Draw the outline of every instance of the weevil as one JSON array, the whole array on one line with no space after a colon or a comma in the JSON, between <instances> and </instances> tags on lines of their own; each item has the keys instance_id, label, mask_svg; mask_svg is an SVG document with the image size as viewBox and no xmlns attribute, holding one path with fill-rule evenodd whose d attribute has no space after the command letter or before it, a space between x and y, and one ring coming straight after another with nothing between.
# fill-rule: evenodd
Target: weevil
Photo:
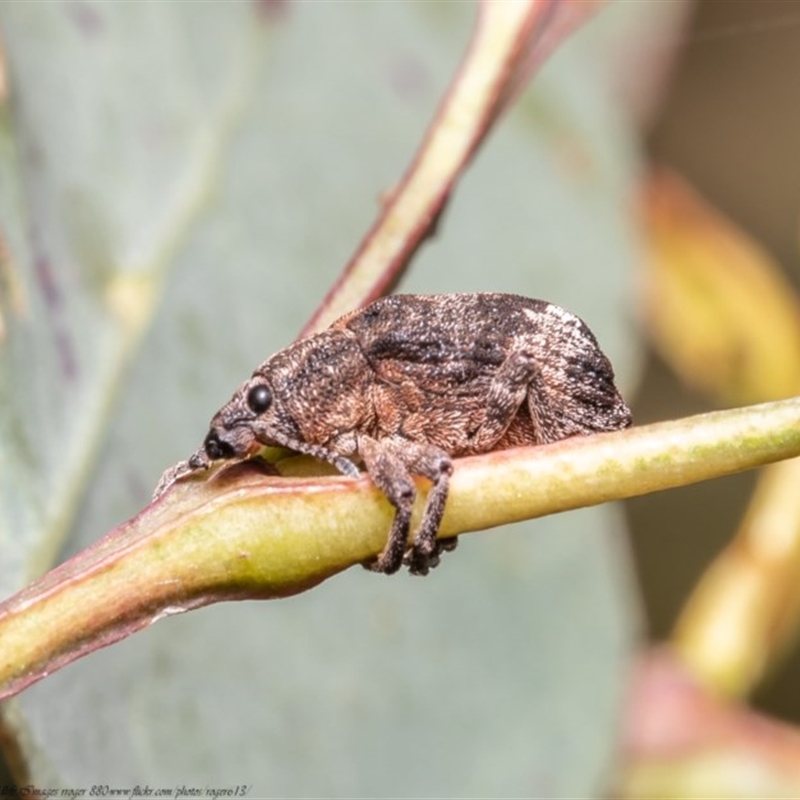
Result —
<instances>
[{"instance_id":1,"label":"weevil","mask_svg":"<svg viewBox=\"0 0 800 800\"><path fill-rule=\"evenodd\" d=\"M510 294L482 293L434 295L391 295L340 318L326 330L299 340L264 361L214 416L203 444L190 458L165 471L154 495L158 497L178 478L208 468L212 462L248 458L265 446L279 446L329 462L345 475L359 478L359 462L396 510L384 551L365 566L380 573L393 574L405 563L413 574L425 574L438 563L442 551L454 548L456 538L437 540L455 457L526 445L539 445L574 436L627 428L632 417L615 384L613 368L586 324L574 314L548 302ZM416 494L414 474L432 482L420 526L409 543L410 520Z\"/></svg>"}]
</instances>

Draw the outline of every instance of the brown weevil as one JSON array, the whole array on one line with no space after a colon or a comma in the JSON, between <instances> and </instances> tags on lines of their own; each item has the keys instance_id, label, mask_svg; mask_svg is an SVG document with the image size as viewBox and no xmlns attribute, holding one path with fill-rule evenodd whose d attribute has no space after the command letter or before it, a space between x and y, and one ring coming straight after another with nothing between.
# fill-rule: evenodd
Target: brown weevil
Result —
<instances>
[{"instance_id":1,"label":"brown weevil","mask_svg":"<svg viewBox=\"0 0 800 800\"><path fill-rule=\"evenodd\" d=\"M155 492L158 498L177 478L208 467L215 460L241 460L257 453L264 446L280 446L327 461L347 476L359 477L358 461L396 509L387 544L369 568L389 575L406 563L413 574L425 574L438 563L441 551L454 548L455 538L436 541L453 468L452 458L518 446L545 444L573 436L627 428L632 416L615 385L613 369L590 330L576 315L548 302L507 294L485 294L391 295L340 318L329 329L297 341L265 361L214 416L202 446L188 459L165 472ZM420 526L408 544L411 513L417 492L411 475L423 476L433 482Z\"/></svg>"}]
</instances>

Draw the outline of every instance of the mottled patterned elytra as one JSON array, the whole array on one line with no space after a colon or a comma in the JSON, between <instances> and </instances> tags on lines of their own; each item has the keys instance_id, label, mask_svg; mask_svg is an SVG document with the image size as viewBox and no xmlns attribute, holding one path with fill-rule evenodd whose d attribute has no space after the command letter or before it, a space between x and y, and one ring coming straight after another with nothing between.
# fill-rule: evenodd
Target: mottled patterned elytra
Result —
<instances>
[{"instance_id":1,"label":"mottled patterned elytra","mask_svg":"<svg viewBox=\"0 0 800 800\"><path fill-rule=\"evenodd\" d=\"M615 386L613 369L588 327L577 316L548 302L507 294L392 295L338 319L329 329L297 341L265 361L214 416L203 444L191 457L165 472L156 490L157 498L176 480L220 460L243 460L266 446L281 446L330 462L344 474L358 478L360 462L397 511L383 552L366 566L378 572L394 573L405 563L413 574L424 574L438 564L441 551L454 548L456 539L436 540L446 501L453 457L525 445L537 445L575 436L625 428L631 424L631 414ZM420 526L409 545L410 519L416 493L412 475L422 476L433 482Z\"/></svg>"}]
</instances>

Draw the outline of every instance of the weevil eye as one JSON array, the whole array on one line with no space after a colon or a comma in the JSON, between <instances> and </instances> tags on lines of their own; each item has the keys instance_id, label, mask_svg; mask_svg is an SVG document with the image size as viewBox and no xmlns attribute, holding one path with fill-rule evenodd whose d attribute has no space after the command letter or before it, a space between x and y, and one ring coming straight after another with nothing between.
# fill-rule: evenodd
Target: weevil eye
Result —
<instances>
[{"instance_id":1,"label":"weevil eye","mask_svg":"<svg viewBox=\"0 0 800 800\"><path fill-rule=\"evenodd\" d=\"M272 395L270 390L265 384L259 384L250 389L247 396L247 406L256 414L261 414L269 408L272 402Z\"/></svg>"}]
</instances>

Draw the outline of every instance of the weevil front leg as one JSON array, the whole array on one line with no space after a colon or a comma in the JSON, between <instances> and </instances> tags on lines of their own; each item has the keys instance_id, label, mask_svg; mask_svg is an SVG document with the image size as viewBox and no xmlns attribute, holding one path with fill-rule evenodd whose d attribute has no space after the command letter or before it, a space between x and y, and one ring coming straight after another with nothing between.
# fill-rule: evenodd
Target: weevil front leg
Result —
<instances>
[{"instance_id":1,"label":"weevil front leg","mask_svg":"<svg viewBox=\"0 0 800 800\"><path fill-rule=\"evenodd\" d=\"M455 539L439 542L436 538L442 519L453 467L450 457L438 447L397 439L376 439L360 437L359 452L372 479L385 495L396 511L386 546L377 559L364 565L371 570L388 574L396 572L405 561L412 573L423 575L438 564L441 551L454 549ZM432 481L422 521L409 549L408 543L411 515L416 494L412 474L422 475Z\"/></svg>"},{"instance_id":2,"label":"weevil front leg","mask_svg":"<svg viewBox=\"0 0 800 800\"><path fill-rule=\"evenodd\" d=\"M172 485L185 476L201 471L209 470L210 462L202 446L189 458L174 465L165 471L162 475L153 493L153 500L159 499Z\"/></svg>"}]
</instances>

